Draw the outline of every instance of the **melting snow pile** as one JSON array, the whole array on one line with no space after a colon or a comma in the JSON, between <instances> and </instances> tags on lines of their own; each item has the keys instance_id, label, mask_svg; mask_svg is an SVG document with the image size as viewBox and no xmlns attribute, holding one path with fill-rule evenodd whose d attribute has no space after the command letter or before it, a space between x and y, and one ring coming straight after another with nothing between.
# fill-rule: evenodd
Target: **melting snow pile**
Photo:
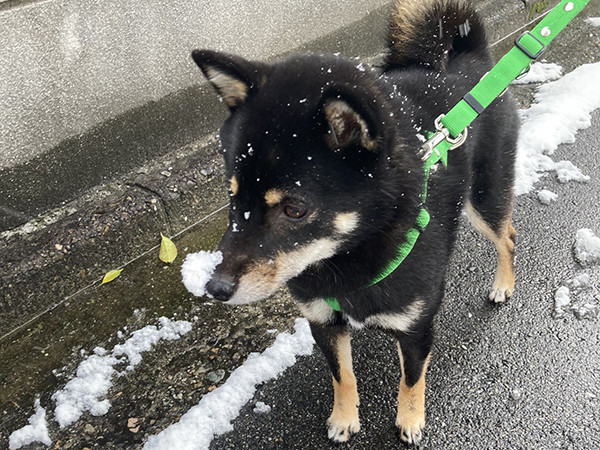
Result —
<instances>
[{"instance_id":1,"label":"melting snow pile","mask_svg":"<svg viewBox=\"0 0 600 450\"><path fill-rule=\"evenodd\" d=\"M561 286L555 293L554 313L555 317L563 317L566 313L571 312L579 319L593 319L597 317L600 307L600 295L596 287L587 273L583 273L567 281L565 286ZM583 266L591 266L600 264L600 238L595 235L591 229L581 229L577 231L574 252L575 259Z\"/></svg>"},{"instance_id":2,"label":"melting snow pile","mask_svg":"<svg viewBox=\"0 0 600 450\"><path fill-rule=\"evenodd\" d=\"M528 73L522 77L512 82L512 84L528 84L556 80L562 76L562 67L554 63L545 63L537 62L530 65L530 69Z\"/></svg>"},{"instance_id":3,"label":"melting snow pile","mask_svg":"<svg viewBox=\"0 0 600 450\"><path fill-rule=\"evenodd\" d=\"M555 317L563 317L567 312L572 312L577 319L593 319L597 317L599 308L598 302L599 298L598 292L596 288L592 283L588 274L581 274L576 277L567 281L566 286L562 286L555 292L555 304L554 313Z\"/></svg>"},{"instance_id":4,"label":"melting snow pile","mask_svg":"<svg viewBox=\"0 0 600 450\"><path fill-rule=\"evenodd\" d=\"M214 252L201 251L196 253L188 254L182 266L181 271L183 283L188 291L198 297L202 296L206 294L205 288L215 269L223 260L222 253L218 251Z\"/></svg>"},{"instance_id":5,"label":"melting snow pile","mask_svg":"<svg viewBox=\"0 0 600 450\"><path fill-rule=\"evenodd\" d=\"M548 190L543 189L538 192L538 198L541 203L547 205L554 201L558 198L558 194L552 192Z\"/></svg>"},{"instance_id":6,"label":"melting snow pile","mask_svg":"<svg viewBox=\"0 0 600 450\"><path fill-rule=\"evenodd\" d=\"M189 410L177 423L170 426L157 435L150 437L144 449L208 449L213 437L232 430L234 426L230 423L238 416L241 408L253 398L257 385L277 377L286 369L296 363L296 355L308 355L312 353L314 342L307 319L296 319L294 334L284 333L278 335L273 345L260 354L254 353L249 356L243 365L237 368L222 386L205 395L198 404Z\"/></svg>"},{"instance_id":7,"label":"melting snow pile","mask_svg":"<svg viewBox=\"0 0 600 450\"><path fill-rule=\"evenodd\" d=\"M594 234L594 232L590 229L581 229L577 231L574 251L576 260L581 264L585 266L600 264L600 238Z\"/></svg>"},{"instance_id":8,"label":"melting snow pile","mask_svg":"<svg viewBox=\"0 0 600 450\"><path fill-rule=\"evenodd\" d=\"M40 406L39 399L35 399L35 406L36 412L28 419L29 424L20 429L13 432L9 437L9 449L17 449L35 442L40 442L49 446L52 442L49 435L46 420L46 410Z\"/></svg>"},{"instance_id":9,"label":"melting snow pile","mask_svg":"<svg viewBox=\"0 0 600 450\"><path fill-rule=\"evenodd\" d=\"M556 171L559 181L564 183L573 180L581 182L589 181L589 177L585 175L569 161L554 162L550 157L561 143L574 143L576 132L580 129L589 127L591 123L591 113L600 106L600 63L581 65L559 80L540 86L535 96L535 103L527 110L521 112L523 120L518 143L517 168L515 191L517 195L528 193L545 172Z\"/></svg>"},{"instance_id":10,"label":"melting snow pile","mask_svg":"<svg viewBox=\"0 0 600 450\"><path fill-rule=\"evenodd\" d=\"M253 412L261 414L265 414L270 412L272 407L268 405L263 402L257 401L253 410Z\"/></svg>"}]
</instances>

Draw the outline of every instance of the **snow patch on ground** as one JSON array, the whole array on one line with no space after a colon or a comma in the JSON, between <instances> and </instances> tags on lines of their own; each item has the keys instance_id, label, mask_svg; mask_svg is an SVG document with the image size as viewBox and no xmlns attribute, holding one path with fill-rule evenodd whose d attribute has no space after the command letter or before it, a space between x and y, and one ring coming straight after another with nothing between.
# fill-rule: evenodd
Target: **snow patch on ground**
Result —
<instances>
[{"instance_id":1,"label":"snow patch on ground","mask_svg":"<svg viewBox=\"0 0 600 450\"><path fill-rule=\"evenodd\" d=\"M261 414L265 414L270 412L272 407L268 405L263 402L257 401L253 410L253 412Z\"/></svg>"},{"instance_id":2,"label":"snow patch on ground","mask_svg":"<svg viewBox=\"0 0 600 450\"><path fill-rule=\"evenodd\" d=\"M554 301L554 317L559 318L563 317L568 313L572 313L578 320L587 319L594 319L598 316L600 296L597 289L591 281L589 274L583 273L569 280L556 291Z\"/></svg>"},{"instance_id":3,"label":"snow patch on ground","mask_svg":"<svg viewBox=\"0 0 600 450\"><path fill-rule=\"evenodd\" d=\"M600 237L596 236L594 232L590 229L579 229L576 234L576 240L574 250L576 260L581 264L585 266L600 264Z\"/></svg>"},{"instance_id":4,"label":"snow patch on ground","mask_svg":"<svg viewBox=\"0 0 600 450\"><path fill-rule=\"evenodd\" d=\"M538 192L538 197L539 201L543 204L548 205L555 201L558 197L558 194L557 194L545 189L543 189Z\"/></svg>"},{"instance_id":5,"label":"snow patch on ground","mask_svg":"<svg viewBox=\"0 0 600 450\"><path fill-rule=\"evenodd\" d=\"M549 63L537 62L530 65L530 69L528 73L522 77L512 82L512 84L526 84L537 83L555 80L562 76L562 67L554 63Z\"/></svg>"},{"instance_id":6,"label":"snow patch on ground","mask_svg":"<svg viewBox=\"0 0 600 450\"><path fill-rule=\"evenodd\" d=\"M561 315L566 312L565 308L570 306L571 301L569 288L565 286L562 286L556 291L554 300L555 300L555 315Z\"/></svg>"},{"instance_id":7,"label":"snow patch on ground","mask_svg":"<svg viewBox=\"0 0 600 450\"><path fill-rule=\"evenodd\" d=\"M585 22L593 26L600 27L600 17L591 17L585 19Z\"/></svg>"},{"instance_id":8,"label":"snow patch on ground","mask_svg":"<svg viewBox=\"0 0 600 450\"><path fill-rule=\"evenodd\" d=\"M106 414L111 406L108 399L100 399L106 396L112 384L112 379L115 375L120 376L131 369L140 362L142 358L141 353L149 350L160 340L174 340L189 332L193 325L186 321L172 321L163 316L159 320L159 326L149 325L132 333L131 337L122 344L116 345L110 354L102 348L98 347L94 350L94 354L89 357L78 366L75 377L67 383L63 389L53 394L52 398L56 403L55 418L61 428L70 425L79 419L84 412L89 412L93 415L97 416ZM120 372L114 367L120 363L128 363L124 371Z\"/></svg>"},{"instance_id":9,"label":"snow patch on ground","mask_svg":"<svg viewBox=\"0 0 600 450\"><path fill-rule=\"evenodd\" d=\"M223 258L222 253L218 251L214 252L201 251L196 253L188 254L182 265L181 272L184 285L189 292L199 297L206 294L206 285L209 281L216 267L222 262Z\"/></svg>"},{"instance_id":10,"label":"snow patch on ground","mask_svg":"<svg viewBox=\"0 0 600 450\"><path fill-rule=\"evenodd\" d=\"M260 354L254 353L249 356L244 364L236 369L222 386L205 395L198 404L192 408L176 423L168 427L160 433L149 438L144 449L208 449L214 436L233 430L232 421L238 416L241 409L254 395L257 386L280 375L283 371L294 364L298 355L308 355L312 353L314 342L307 319L296 319L294 334L282 333L278 335L273 345Z\"/></svg>"},{"instance_id":11,"label":"snow patch on ground","mask_svg":"<svg viewBox=\"0 0 600 450\"><path fill-rule=\"evenodd\" d=\"M48 446L52 444L48 431L46 419L46 413L45 409L41 407L39 399L36 399L34 404L35 408L35 412L28 420L29 424L13 432L9 437L9 448L15 450L35 442L40 442Z\"/></svg>"},{"instance_id":12,"label":"snow patch on ground","mask_svg":"<svg viewBox=\"0 0 600 450\"><path fill-rule=\"evenodd\" d=\"M590 179L568 161L554 162L550 157L561 143L574 143L576 132L580 129L589 127L591 123L591 113L600 106L600 83L596 80L600 79L600 63L581 65L560 79L540 86L535 96L535 103L521 114L523 120L518 143L515 191L517 196L531 191L534 185L545 173L555 171L560 182L574 180L583 182Z\"/></svg>"},{"instance_id":13,"label":"snow patch on ground","mask_svg":"<svg viewBox=\"0 0 600 450\"><path fill-rule=\"evenodd\" d=\"M56 402L55 417L61 428L69 425L78 420L85 411L89 411L92 415L97 416L106 414L110 407L110 403L107 399L99 400L101 397L105 396L112 385L111 380L116 371L113 367L118 363L118 359L110 355L106 355L104 350L98 347L94 350L95 354L90 356L78 366L75 377L67 383L63 389L53 394L52 399Z\"/></svg>"}]
</instances>

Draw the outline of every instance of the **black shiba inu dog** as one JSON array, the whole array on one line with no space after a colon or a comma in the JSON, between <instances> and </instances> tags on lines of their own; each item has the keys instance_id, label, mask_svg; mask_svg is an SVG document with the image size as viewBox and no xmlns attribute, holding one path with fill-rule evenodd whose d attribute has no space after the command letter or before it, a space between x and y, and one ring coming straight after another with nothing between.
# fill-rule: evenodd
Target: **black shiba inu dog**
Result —
<instances>
[{"instance_id":1,"label":"black shiba inu dog","mask_svg":"<svg viewBox=\"0 0 600 450\"><path fill-rule=\"evenodd\" d=\"M495 244L499 258L489 299L501 303L512 294L514 286L513 256L515 232L511 224L516 139L519 123L510 95L495 101L471 126L466 144L449 154L448 167L441 167L429 177L427 202L421 204L425 180L420 150L425 130L434 130L434 119L454 106L490 68L492 64L481 19L465 0L402 1L396 3L389 27L388 54L379 72L365 68L362 64L335 56L297 55L276 63L256 62L208 50L197 50L191 55L232 113L220 131L231 197L230 224L219 246L224 258L206 288L211 295L227 304L242 304L265 298L286 283L309 322L314 338L327 359L333 376L334 408L328 420L328 436L341 443L359 430L358 395L351 360L349 327L375 326L389 331L398 341L401 369L396 425L400 428L402 441L419 442L425 422L425 374L432 344L432 321L443 297L444 279L461 212L464 207L472 224ZM411 252L395 270L374 285L373 281L398 253L423 206L429 212L430 222L420 234ZM335 297L340 308L327 301Z\"/></svg>"}]
</instances>

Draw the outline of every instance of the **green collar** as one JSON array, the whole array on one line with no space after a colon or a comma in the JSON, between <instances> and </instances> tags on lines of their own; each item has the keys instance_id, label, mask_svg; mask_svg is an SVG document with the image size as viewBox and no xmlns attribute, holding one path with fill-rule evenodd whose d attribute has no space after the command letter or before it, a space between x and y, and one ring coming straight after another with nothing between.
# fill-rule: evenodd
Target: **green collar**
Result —
<instances>
[{"instance_id":1,"label":"green collar","mask_svg":"<svg viewBox=\"0 0 600 450\"><path fill-rule=\"evenodd\" d=\"M373 280L366 287L370 287L378 283L395 271L410 253L414 247L420 235L424 231L430 220L430 216L424 206L422 206L417 217L415 226L408 230L402 243L399 245L396 257L389 262ZM443 145L439 146L437 151L429 151L425 148L427 142L423 146L424 172L424 185L422 195L423 204L425 203L427 192L427 188L429 177L431 167L441 161L446 168L447 162L447 153L451 149L451 145L445 146ZM339 302L336 298L331 297L325 299L329 306L336 311L342 312ZM434 133L426 131L430 142L434 139L437 133Z\"/></svg>"},{"instance_id":2,"label":"green collar","mask_svg":"<svg viewBox=\"0 0 600 450\"><path fill-rule=\"evenodd\" d=\"M410 253L415 245L420 235L430 221L430 215L424 207L421 207L419 214L416 220L416 226L409 229L406 234L403 242L399 245L397 255L394 259L389 262L375 278L374 280L369 283L368 287L375 285L384 279L397 269L404 260ZM332 297L325 299L329 306L336 311L342 312L342 310L337 299Z\"/></svg>"}]
</instances>

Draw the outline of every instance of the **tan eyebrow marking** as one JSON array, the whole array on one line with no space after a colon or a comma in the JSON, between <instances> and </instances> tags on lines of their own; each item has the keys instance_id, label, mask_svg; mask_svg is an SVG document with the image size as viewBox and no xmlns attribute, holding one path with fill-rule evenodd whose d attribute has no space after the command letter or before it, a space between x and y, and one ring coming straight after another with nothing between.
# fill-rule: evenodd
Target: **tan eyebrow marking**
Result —
<instances>
[{"instance_id":1,"label":"tan eyebrow marking","mask_svg":"<svg viewBox=\"0 0 600 450\"><path fill-rule=\"evenodd\" d=\"M239 185L236 177L235 175L231 177L230 184L230 188L232 195L233 196L237 195L239 189Z\"/></svg>"},{"instance_id":2,"label":"tan eyebrow marking","mask_svg":"<svg viewBox=\"0 0 600 450\"><path fill-rule=\"evenodd\" d=\"M280 190L276 189L269 189L265 194L265 200L268 206L274 206L282 201L284 197L284 193Z\"/></svg>"}]
</instances>

